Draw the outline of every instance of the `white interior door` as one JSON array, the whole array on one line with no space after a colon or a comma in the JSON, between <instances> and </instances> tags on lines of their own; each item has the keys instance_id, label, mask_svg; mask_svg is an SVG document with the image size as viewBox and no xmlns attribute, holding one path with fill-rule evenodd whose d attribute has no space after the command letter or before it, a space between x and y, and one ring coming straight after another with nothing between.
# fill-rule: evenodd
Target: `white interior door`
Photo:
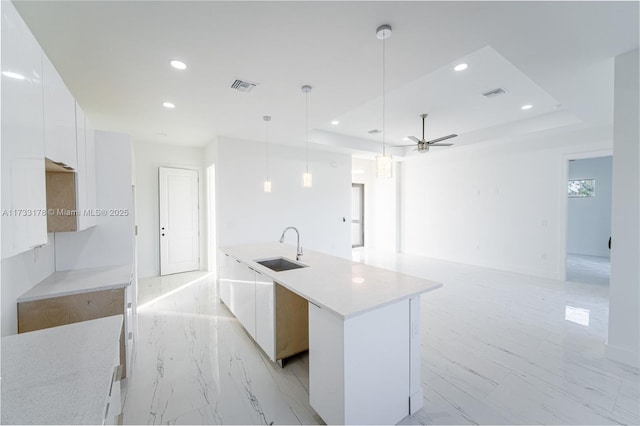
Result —
<instances>
[{"instance_id":1,"label":"white interior door","mask_svg":"<svg viewBox=\"0 0 640 426\"><path fill-rule=\"evenodd\" d=\"M351 229L352 248L364 246L364 184L354 184L352 186L351 209L352 222Z\"/></svg>"},{"instance_id":2,"label":"white interior door","mask_svg":"<svg viewBox=\"0 0 640 426\"><path fill-rule=\"evenodd\" d=\"M160 167L159 171L160 243L160 274L164 275L195 270L199 270L199 228L198 171L192 170Z\"/></svg>"}]
</instances>

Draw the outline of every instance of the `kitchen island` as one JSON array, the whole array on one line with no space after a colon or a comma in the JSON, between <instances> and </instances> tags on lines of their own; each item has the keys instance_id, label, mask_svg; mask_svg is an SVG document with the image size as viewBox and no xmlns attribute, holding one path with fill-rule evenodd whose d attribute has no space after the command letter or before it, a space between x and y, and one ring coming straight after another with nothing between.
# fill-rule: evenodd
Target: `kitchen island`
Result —
<instances>
[{"instance_id":1,"label":"kitchen island","mask_svg":"<svg viewBox=\"0 0 640 426\"><path fill-rule=\"evenodd\" d=\"M279 348L294 348L290 354L309 348L310 404L327 424L394 424L421 408L423 398L420 376L420 295L442 286L438 283L308 250L296 263L296 248L287 245L272 243L219 248L219 295L251 336L272 360L280 360ZM280 257L287 259L296 269L275 271L257 262ZM307 318L292 319L285 316L300 312L300 301L306 302L303 313ZM296 338L288 339L287 333L293 333ZM301 335L301 327L305 329L308 335ZM286 319L279 321L279 313Z\"/></svg>"}]
</instances>

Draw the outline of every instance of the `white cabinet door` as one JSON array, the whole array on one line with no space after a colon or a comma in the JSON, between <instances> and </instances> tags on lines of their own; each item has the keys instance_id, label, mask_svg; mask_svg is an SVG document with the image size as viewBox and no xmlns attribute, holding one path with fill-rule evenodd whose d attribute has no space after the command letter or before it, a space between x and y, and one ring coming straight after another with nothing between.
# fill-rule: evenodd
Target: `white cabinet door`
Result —
<instances>
[{"instance_id":1,"label":"white cabinet door","mask_svg":"<svg viewBox=\"0 0 640 426\"><path fill-rule=\"evenodd\" d=\"M225 305L230 308L231 305L230 300L230 262L236 262L226 254L222 252L218 252L218 296Z\"/></svg>"},{"instance_id":2,"label":"white cabinet door","mask_svg":"<svg viewBox=\"0 0 640 426\"><path fill-rule=\"evenodd\" d=\"M85 115L80 106L76 103L75 112L76 110L76 137L77 159L76 188L76 209L80 212L77 217L77 230L80 231L87 229L89 225L88 215L83 214L83 210L88 209L88 188L87 181L86 140Z\"/></svg>"},{"instance_id":3,"label":"white cabinet door","mask_svg":"<svg viewBox=\"0 0 640 426\"><path fill-rule=\"evenodd\" d=\"M274 326L275 322L274 303L274 282L268 277L256 271L255 276L256 318L256 340L259 345L269 357L273 361L275 361L275 341Z\"/></svg>"},{"instance_id":4,"label":"white cabinet door","mask_svg":"<svg viewBox=\"0 0 640 426\"><path fill-rule=\"evenodd\" d=\"M255 339L255 272L247 266L234 259L232 270L232 278L230 282L230 300L231 304L230 309L249 334Z\"/></svg>"},{"instance_id":5,"label":"white cabinet door","mask_svg":"<svg viewBox=\"0 0 640 426\"><path fill-rule=\"evenodd\" d=\"M40 47L11 2L2 2L2 21L1 48L2 54L1 129L2 217L2 257L6 258L47 243L46 202L46 187L44 163L42 76L42 55Z\"/></svg>"},{"instance_id":6,"label":"white cabinet door","mask_svg":"<svg viewBox=\"0 0 640 426\"><path fill-rule=\"evenodd\" d=\"M96 172L95 149L95 130L89 121L85 118L85 136L86 148L85 153L86 187L86 206L84 206L84 210L89 210L93 213L96 209L97 205L96 190ZM83 214L84 220L84 229L95 226L96 224L96 215L92 214Z\"/></svg>"},{"instance_id":7,"label":"white cabinet door","mask_svg":"<svg viewBox=\"0 0 640 426\"><path fill-rule=\"evenodd\" d=\"M77 169L77 162L75 101L73 97L55 68L44 52L42 54L43 72L44 137L45 147L45 156L51 160Z\"/></svg>"}]
</instances>

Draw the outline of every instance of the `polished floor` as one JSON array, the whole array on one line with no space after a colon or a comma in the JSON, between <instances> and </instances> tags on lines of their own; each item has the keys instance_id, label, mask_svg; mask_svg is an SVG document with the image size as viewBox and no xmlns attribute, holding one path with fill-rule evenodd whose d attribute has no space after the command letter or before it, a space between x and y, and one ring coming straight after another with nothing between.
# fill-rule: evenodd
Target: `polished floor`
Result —
<instances>
[{"instance_id":1,"label":"polished floor","mask_svg":"<svg viewBox=\"0 0 640 426\"><path fill-rule=\"evenodd\" d=\"M137 302L139 307L147 304L169 296L180 289L184 286L206 276L209 272L201 271L193 271L183 273L154 277L139 278L138 283Z\"/></svg>"},{"instance_id":2,"label":"polished floor","mask_svg":"<svg viewBox=\"0 0 640 426\"><path fill-rule=\"evenodd\" d=\"M592 256L575 254L567 254L567 261L566 265L567 281L595 284L608 286L610 277L610 259L607 257Z\"/></svg>"},{"instance_id":3,"label":"polished floor","mask_svg":"<svg viewBox=\"0 0 640 426\"><path fill-rule=\"evenodd\" d=\"M354 253L359 261L442 282L444 287L422 297L423 336L422 369L425 408L403 420L403 424L640 424L640 376L637 370L604 358L608 310L608 287L596 284L561 282L406 255L372 253L361 250ZM191 281L186 278L180 289L139 309L137 343L130 375L125 384L124 424L315 424L323 422L308 404L308 355L299 356L282 369L267 359L224 306L216 301L215 287L209 275Z\"/></svg>"}]
</instances>

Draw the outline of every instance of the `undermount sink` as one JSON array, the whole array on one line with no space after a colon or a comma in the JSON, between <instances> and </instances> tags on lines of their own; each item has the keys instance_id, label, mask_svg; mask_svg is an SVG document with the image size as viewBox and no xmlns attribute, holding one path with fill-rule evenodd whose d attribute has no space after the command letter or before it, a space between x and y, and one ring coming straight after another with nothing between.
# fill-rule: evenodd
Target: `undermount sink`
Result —
<instances>
[{"instance_id":1,"label":"undermount sink","mask_svg":"<svg viewBox=\"0 0 640 426\"><path fill-rule=\"evenodd\" d=\"M283 257L277 257L275 258L271 258L259 260L255 260L255 262L268 268L276 272L286 271L289 270L303 268L308 266L295 262Z\"/></svg>"}]
</instances>

